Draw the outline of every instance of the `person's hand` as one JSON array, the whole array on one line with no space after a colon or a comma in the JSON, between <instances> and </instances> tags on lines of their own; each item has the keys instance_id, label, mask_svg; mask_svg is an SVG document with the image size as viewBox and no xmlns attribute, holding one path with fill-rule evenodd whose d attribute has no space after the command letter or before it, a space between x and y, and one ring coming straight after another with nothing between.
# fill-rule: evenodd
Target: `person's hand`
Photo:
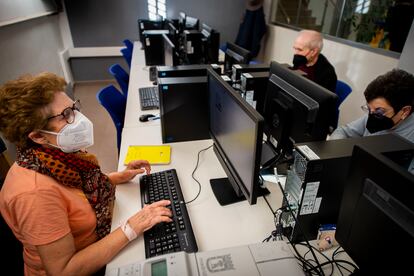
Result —
<instances>
[{"instance_id":1,"label":"person's hand","mask_svg":"<svg viewBox=\"0 0 414 276\"><path fill-rule=\"evenodd\" d=\"M138 235L142 234L145 231L151 228L155 225L162 222L172 222L171 218L172 214L171 210L165 207L172 203L168 200L160 200L162 201L155 202L149 205L145 205L143 209L136 213L135 215L128 219L128 223L134 230Z\"/></svg>"},{"instance_id":2,"label":"person's hand","mask_svg":"<svg viewBox=\"0 0 414 276\"><path fill-rule=\"evenodd\" d=\"M134 160L129 163L124 171L111 173L108 176L114 184L118 184L127 182L134 178L137 174L140 174L145 172L149 174L151 170L151 167L148 161L144 160Z\"/></svg>"}]
</instances>

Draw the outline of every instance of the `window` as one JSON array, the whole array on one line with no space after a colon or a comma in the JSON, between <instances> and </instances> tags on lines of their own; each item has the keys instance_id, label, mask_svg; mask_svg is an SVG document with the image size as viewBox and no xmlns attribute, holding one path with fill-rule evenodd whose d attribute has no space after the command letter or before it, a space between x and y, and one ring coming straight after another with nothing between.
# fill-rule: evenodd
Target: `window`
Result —
<instances>
[{"instance_id":1,"label":"window","mask_svg":"<svg viewBox=\"0 0 414 276\"><path fill-rule=\"evenodd\" d=\"M158 17L166 18L166 0L147 0L148 2L148 15L150 20L156 20L160 18Z\"/></svg>"},{"instance_id":2,"label":"window","mask_svg":"<svg viewBox=\"0 0 414 276\"><path fill-rule=\"evenodd\" d=\"M272 1L271 16L271 22L277 24L288 25L303 29L313 29L329 35L357 42L366 49L373 48L384 49L376 52L386 54L384 50L401 53L414 18L414 0L407 1L385 0L306 0L301 1L283 0Z\"/></svg>"},{"instance_id":3,"label":"window","mask_svg":"<svg viewBox=\"0 0 414 276\"><path fill-rule=\"evenodd\" d=\"M357 2L355 11L356 13L365 14L368 12L371 0L358 0Z\"/></svg>"}]
</instances>

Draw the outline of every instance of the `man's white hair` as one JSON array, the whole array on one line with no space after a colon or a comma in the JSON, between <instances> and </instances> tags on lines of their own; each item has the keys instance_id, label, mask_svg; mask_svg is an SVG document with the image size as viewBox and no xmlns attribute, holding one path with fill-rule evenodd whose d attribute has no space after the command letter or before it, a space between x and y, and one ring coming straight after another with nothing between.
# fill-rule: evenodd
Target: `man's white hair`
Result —
<instances>
[{"instance_id":1,"label":"man's white hair","mask_svg":"<svg viewBox=\"0 0 414 276\"><path fill-rule=\"evenodd\" d=\"M299 32L298 36L302 36L307 39L305 39L306 46L311 49L318 49L320 53L323 47L323 38L320 32L319 32L312 30L303 30Z\"/></svg>"}]
</instances>

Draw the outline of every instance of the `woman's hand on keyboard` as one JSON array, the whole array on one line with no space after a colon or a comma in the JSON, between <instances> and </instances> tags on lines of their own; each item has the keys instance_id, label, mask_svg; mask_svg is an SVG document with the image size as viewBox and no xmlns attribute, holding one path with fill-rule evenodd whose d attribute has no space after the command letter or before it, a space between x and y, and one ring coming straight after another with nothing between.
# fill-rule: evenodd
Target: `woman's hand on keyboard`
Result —
<instances>
[{"instance_id":1,"label":"woman's hand on keyboard","mask_svg":"<svg viewBox=\"0 0 414 276\"><path fill-rule=\"evenodd\" d=\"M110 178L111 182L115 184L115 185L128 182L129 181L133 179L137 174L141 174L144 173L149 174L151 171L151 167L148 161L146 160L135 160L128 163L128 164L125 170L124 170L120 172L114 172L109 174L108 177Z\"/></svg>"},{"instance_id":2,"label":"woman's hand on keyboard","mask_svg":"<svg viewBox=\"0 0 414 276\"><path fill-rule=\"evenodd\" d=\"M127 221L137 234L138 235L142 234L145 231L151 228L155 225L162 222L172 222L171 218L172 214L171 210L166 207L172 203L168 200L160 200L162 201L155 202L151 204L144 206L143 209L138 212Z\"/></svg>"}]
</instances>

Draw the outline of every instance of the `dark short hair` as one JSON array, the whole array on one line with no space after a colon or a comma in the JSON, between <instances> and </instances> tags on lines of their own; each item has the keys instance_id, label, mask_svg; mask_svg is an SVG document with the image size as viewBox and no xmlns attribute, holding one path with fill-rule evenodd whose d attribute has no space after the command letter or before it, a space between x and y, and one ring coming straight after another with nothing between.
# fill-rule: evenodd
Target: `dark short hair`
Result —
<instances>
[{"instance_id":1,"label":"dark short hair","mask_svg":"<svg viewBox=\"0 0 414 276\"><path fill-rule=\"evenodd\" d=\"M405 106L409 106L413 107L414 103L414 76L403 70L399 69L393 69L393 70L384 74L379 76L370 83L367 87L364 93L366 100L368 103L373 100L378 98L382 98L386 99L393 108L395 112L398 112L401 108ZM411 112L414 111L412 107Z\"/></svg>"}]
</instances>

